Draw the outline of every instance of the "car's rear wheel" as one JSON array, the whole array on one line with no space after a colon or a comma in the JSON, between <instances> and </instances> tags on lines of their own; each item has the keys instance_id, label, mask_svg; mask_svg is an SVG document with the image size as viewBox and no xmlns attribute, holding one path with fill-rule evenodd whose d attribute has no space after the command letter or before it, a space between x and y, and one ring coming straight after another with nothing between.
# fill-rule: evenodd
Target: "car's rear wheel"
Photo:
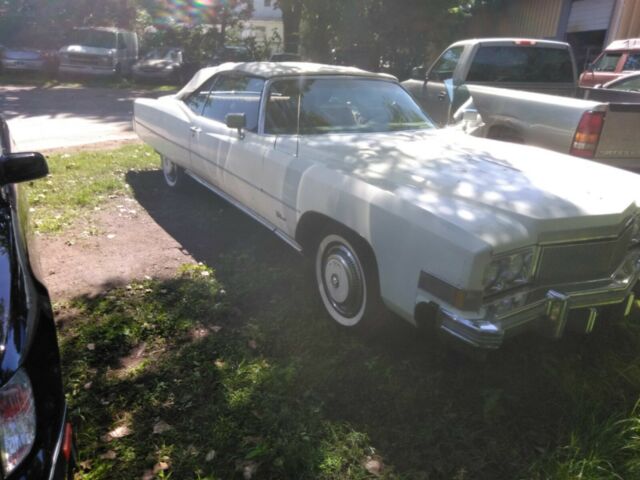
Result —
<instances>
[{"instance_id":1,"label":"car's rear wheel","mask_svg":"<svg viewBox=\"0 0 640 480\"><path fill-rule=\"evenodd\" d=\"M321 299L326 310L330 317L339 324L345 327L360 329L377 325L385 310L379 295L379 287L375 259L371 250L365 243L354 236L341 233L329 233L323 235L317 246L315 261L315 276Z\"/></svg>"},{"instance_id":2,"label":"car's rear wheel","mask_svg":"<svg viewBox=\"0 0 640 480\"><path fill-rule=\"evenodd\" d=\"M177 188L181 186L184 181L184 169L173 162L168 158L163 155L161 157L163 176L166 183L169 187L173 188Z\"/></svg>"}]
</instances>

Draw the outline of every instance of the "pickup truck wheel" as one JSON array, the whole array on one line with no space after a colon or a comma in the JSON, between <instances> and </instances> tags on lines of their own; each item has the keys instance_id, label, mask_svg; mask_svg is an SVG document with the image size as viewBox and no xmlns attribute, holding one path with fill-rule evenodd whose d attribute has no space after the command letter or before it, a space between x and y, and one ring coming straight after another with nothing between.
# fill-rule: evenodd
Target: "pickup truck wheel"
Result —
<instances>
[{"instance_id":1,"label":"pickup truck wheel","mask_svg":"<svg viewBox=\"0 0 640 480\"><path fill-rule=\"evenodd\" d=\"M163 176L166 183L169 187L174 188L178 187L183 183L184 179L184 170L169 159L165 155L161 156Z\"/></svg>"},{"instance_id":2,"label":"pickup truck wheel","mask_svg":"<svg viewBox=\"0 0 640 480\"><path fill-rule=\"evenodd\" d=\"M333 320L343 326L351 328L374 324L382 310L375 268L371 264L373 254L368 255L365 248L355 248L356 242L351 241L339 234L332 233L324 236L318 244L315 261L315 276L321 299L326 310Z\"/></svg>"}]
</instances>

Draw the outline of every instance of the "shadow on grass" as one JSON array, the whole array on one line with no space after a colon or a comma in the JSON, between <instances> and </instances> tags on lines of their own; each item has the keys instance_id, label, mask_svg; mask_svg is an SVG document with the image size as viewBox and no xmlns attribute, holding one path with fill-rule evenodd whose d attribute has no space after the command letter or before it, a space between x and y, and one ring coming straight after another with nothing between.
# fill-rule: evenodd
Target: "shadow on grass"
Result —
<instances>
[{"instance_id":1,"label":"shadow on grass","mask_svg":"<svg viewBox=\"0 0 640 480\"><path fill-rule=\"evenodd\" d=\"M451 354L432 338L397 323L366 339L343 331L326 320L301 259L258 224L196 184L181 194L165 190L159 172L140 172L127 175L137 201L196 259L216 269L210 272L204 266L189 270L181 279L166 283L149 282L110 292L105 298L76 300L74 315L87 320L67 322L61 345L74 410L85 426L80 439L83 457L95 459L90 478L117 478L131 478L158 462L168 462L174 478L232 478L257 467L255 478L367 478L364 461L382 458L384 477L417 479L534 478L633 478L639 474L638 415L633 411L640 389L639 328L632 324L604 329L589 338L569 338L553 344L533 339L515 340L481 365ZM132 435L106 444L96 439L119 424L131 425ZM146 360L123 375L121 363L142 347ZM174 427L162 435L150 433L160 419ZM96 457L112 447L119 457L115 463ZM84 383L95 382L85 391Z\"/></svg>"}]
</instances>

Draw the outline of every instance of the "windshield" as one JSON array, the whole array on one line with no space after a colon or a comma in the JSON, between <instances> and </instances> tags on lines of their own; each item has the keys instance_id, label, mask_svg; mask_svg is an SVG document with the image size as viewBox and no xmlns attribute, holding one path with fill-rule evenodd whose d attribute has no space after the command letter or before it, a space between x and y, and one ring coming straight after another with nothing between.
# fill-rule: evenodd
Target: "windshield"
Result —
<instances>
[{"instance_id":1,"label":"windshield","mask_svg":"<svg viewBox=\"0 0 640 480\"><path fill-rule=\"evenodd\" d=\"M163 60L178 61L178 51L174 49L166 48L159 49L155 49L146 54L144 57L145 60Z\"/></svg>"},{"instance_id":2,"label":"windshield","mask_svg":"<svg viewBox=\"0 0 640 480\"><path fill-rule=\"evenodd\" d=\"M70 43L75 45L79 45L88 47L112 49L116 48L116 34L112 32L97 30L76 30L72 32Z\"/></svg>"},{"instance_id":3,"label":"windshield","mask_svg":"<svg viewBox=\"0 0 640 480\"><path fill-rule=\"evenodd\" d=\"M434 128L432 123L406 91L396 83L370 79L346 78L295 79L277 80L271 86L267 104L265 129L267 133L282 134L317 134L359 132L383 132Z\"/></svg>"}]
</instances>

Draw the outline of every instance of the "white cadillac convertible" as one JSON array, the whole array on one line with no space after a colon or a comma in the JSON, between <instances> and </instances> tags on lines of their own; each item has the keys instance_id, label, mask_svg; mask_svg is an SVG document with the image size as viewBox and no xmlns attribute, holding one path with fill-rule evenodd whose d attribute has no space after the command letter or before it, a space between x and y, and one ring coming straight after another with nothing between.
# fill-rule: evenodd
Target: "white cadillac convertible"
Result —
<instances>
[{"instance_id":1,"label":"white cadillac convertible","mask_svg":"<svg viewBox=\"0 0 640 480\"><path fill-rule=\"evenodd\" d=\"M190 176L262 223L294 248L313 257L319 295L332 319L346 327L367 327L386 307L415 325L431 325L463 343L485 349L497 348L511 335L534 329L559 339L567 330L590 332L599 320L608 321L611 313L629 314L640 272L640 176L595 163L539 149L470 137L454 130L438 130L393 77L350 68L303 63L241 63L203 69L178 94L157 99L137 99L133 121L138 135L161 154L165 183L174 188Z\"/></svg>"}]
</instances>

